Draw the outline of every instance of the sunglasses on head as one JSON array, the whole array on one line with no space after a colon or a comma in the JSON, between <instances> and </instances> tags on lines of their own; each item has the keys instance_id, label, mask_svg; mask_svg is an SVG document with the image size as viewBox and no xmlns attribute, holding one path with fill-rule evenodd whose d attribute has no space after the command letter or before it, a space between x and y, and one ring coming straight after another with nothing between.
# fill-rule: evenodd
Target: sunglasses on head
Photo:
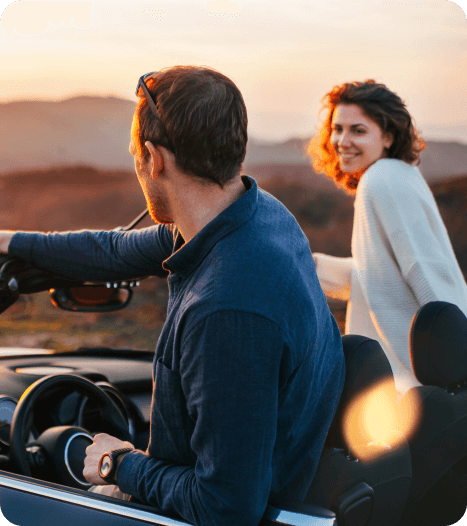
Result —
<instances>
[{"instance_id":1,"label":"sunglasses on head","mask_svg":"<svg viewBox=\"0 0 467 526\"><path fill-rule=\"evenodd\" d=\"M157 73L158 72L150 72L140 77L136 89L136 96L138 96L139 90L141 88L148 103L152 111L156 117L159 117L156 105L145 82L145 79Z\"/></svg>"}]
</instances>

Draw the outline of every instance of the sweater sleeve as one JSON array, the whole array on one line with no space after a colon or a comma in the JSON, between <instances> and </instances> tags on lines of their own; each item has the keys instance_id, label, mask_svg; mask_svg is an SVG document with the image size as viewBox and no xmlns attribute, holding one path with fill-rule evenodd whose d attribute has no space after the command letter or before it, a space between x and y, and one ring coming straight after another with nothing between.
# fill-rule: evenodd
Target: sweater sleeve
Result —
<instances>
[{"instance_id":1,"label":"sweater sleeve","mask_svg":"<svg viewBox=\"0 0 467 526\"><path fill-rule=\"evenodd\" d=\"M158 400L157 389L169 383L163 377L167 375L172 382L179 375L189 417L195 423L190 443L196 459L194 466L182 465L136 451L127 455L122 462L118 474L118 484L121 490L166 512L173 513L198 526L257 526L265 510L272 483L272 459L277 427L279 370L283 348L283 342L276 324L262 317L250 313L224 311L210 314L184 337L179 373L161 364L164 375L156 382L154 400ZM166 425L177 427L177 414ZM177 406L177 396L171 396L171 403Z\"/></svg>"},{"instance_id":2,"label":"sweater sleeve","mask_svg":"<svg viewBox=\"0 0 467 526\"><path fill-rule=\"evenodd\" d=\"M322 288L327 297L348 301L350 296L351 277L353 261L352 257L344 258L331 256L319 253L313 254L317 261L317 275Z\"/></svg>"},{"instance_id":3,"label":"sweater sleeve","mask_svg":"<svg viewBox=\"0 0 467 526\"><path fill-rule=\"evenodd\" d=\"M162 276L166 274L162 266L163 261L169 257L173 250L173 234L166 226L155 226L144 229L126 232L110 231L83 231L45 234L34 232L18 232L12 237L9 247L9 254L23 259L38 267L65 277L93 281L127 279L143 276L156 275Z\"/></svg>"},{"instance_id":4,"label":"sweater sleeve","mask_svg":"<svg viewBox=\"0 0 467 526\"><path fill-rule=\"evenodd\" d=\"M443 300L465 305L465 282L456 259L449 237L432 194L416 169L402 162L396 163L387 161L383 163L379 162L381 173L375 172L365 188L364 200L376 222L383 228L402 276L410 287L419 305L432 301ZM390 168L394 170L391 175Z\"/></svg>"}]
</instances>

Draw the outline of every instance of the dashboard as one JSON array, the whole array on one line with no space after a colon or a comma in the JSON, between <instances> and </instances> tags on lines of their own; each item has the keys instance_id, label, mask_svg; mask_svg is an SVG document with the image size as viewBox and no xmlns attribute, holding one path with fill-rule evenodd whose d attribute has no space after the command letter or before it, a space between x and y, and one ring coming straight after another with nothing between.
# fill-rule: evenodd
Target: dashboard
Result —
<instances>
[{"instance_id":1,"label":"dashboard","mask_svg":"<svg viewBox=\"0 0 467 526\"><path fill-rule=\"evenodd\" d=\"M99 386L115 403L127 421L132 441L138 449L146 449L149 438L149 429L152 389L153 352L128 350L116 350L104 348L93 348L61 353L39 349L0 349L0 464L4 464L1 469L7 469L10 427L16 406L24 391L37 380L45 376L57 374L70 374L82 376ZM31 442L46 429L55 426L78 426L93 434L107 431L102 423L101 408L92 400L70 389L62 389L58 392L51 392L36 405L32 419L28 442Z\"/></svg>"}]
</instances>

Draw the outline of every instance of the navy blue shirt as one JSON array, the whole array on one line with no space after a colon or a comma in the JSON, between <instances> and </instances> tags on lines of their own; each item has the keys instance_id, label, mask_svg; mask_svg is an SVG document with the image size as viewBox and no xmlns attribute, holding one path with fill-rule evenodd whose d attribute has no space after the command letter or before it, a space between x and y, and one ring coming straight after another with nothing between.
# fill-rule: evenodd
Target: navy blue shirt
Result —
<instances>
[{"instance_id":1,"label":"navy blue shirt","mask_svg":"<svg viewBox=\"0 0 467 526\"><path fill-rule=\"evenodd\" d=\"M243 181L248 191L211 222L186 244L175 228L160 226L129 232L81 232L47 235L19 233L12 237L9 253L66 276L91 280L123 279L140 275L161 275L168 271L169 297L167 320L157 344L154 362L154 384L150 440L147 452L135 451L125 456L118 473L118 485L122 491L199 526L257 526L271 497L277 502L303 499L314 475L327 432L336 408L344 382L344 362L339 331L318 281L308 242L293 216L274 198L258 188L253 179L244 177Z\"/></svg>"}]
</instances>

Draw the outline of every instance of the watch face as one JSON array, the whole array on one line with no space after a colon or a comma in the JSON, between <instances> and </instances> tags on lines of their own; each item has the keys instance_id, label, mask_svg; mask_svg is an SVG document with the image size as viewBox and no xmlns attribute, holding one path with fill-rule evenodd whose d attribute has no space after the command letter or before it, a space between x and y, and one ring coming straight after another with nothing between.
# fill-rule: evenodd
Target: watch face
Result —
<instances>
[{"instance_id":1,"label":"watch face","mask_svg":"<svg viewBox=\"0 0 467 526\"><path fill-rule=\"evenodd\" d=\"M102 457L101 462L99 468L101 478L102 477L106 477L109 473L111 469L112 465L112 461L111 456L107 454Z\"/></svg>"}]
</instances>

